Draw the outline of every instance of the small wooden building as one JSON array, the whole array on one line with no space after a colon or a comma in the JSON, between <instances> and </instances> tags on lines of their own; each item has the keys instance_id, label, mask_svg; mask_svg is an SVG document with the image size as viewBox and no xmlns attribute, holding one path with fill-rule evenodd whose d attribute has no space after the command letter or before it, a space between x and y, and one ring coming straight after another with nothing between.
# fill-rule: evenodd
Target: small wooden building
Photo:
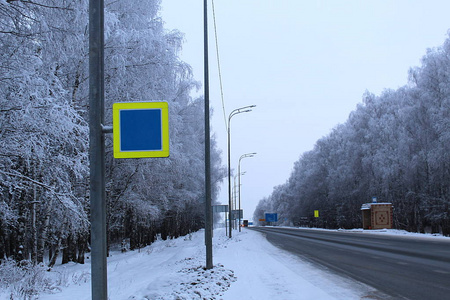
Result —
<instances>
[{"instance_id":1,"label":"small wooden building","mask_svg":"<svg viewBox=\"0 0 450 300\"><path fill-rule=\"evenodd\" d=\"M363 204L361 208L363 221L363 229L393 229L393 211L391 203L378 203L374 202L372 203L367 203Z\"/></svg>"}]
</instances>

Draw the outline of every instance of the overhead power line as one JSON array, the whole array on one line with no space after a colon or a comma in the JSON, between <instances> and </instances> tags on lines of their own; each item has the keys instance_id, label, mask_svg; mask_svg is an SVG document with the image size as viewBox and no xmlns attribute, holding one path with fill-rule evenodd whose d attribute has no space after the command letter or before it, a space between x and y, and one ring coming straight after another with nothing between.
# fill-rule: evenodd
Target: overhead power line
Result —
<instances>
[{"instance_id":1,"label":"overhead power line","mask_svg":"<svg viewBox=\"0 0 450 300\"><path fill-rule=\"evenodd\" d=\"M220 63L219 52L218 38L217 29L214 0L212 0L213 21L214 23L215 40L216 46L216 52L218 68L219 79L222 107L225 125L225 129L227 129L227 121L225 109L224 98L222 80Z\"/></svg>"}]
</instances>

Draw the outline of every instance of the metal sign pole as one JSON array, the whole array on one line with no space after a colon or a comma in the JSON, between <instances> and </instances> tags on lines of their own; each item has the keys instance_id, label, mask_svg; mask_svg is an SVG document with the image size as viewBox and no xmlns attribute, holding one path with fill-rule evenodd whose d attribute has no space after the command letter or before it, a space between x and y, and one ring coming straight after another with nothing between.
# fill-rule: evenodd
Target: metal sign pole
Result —
<instances>
[{"instance_id":1,"label":"metal sign pole","mask_svg":"<svg viewBox=\"0 0 450 300\"><path fill-rule=\"evenodd\" d=\"M89 0L89 102L90 106L89 111L89 125L90 131L89 135L90 145L89 151L90 171L91 237L91 278L92 300L107 300L107 292L106 229L105 181L104 176L105 164L104 160L105 149L104 136L102 131L102 127L104 116L104 0Z\"/></svg>"}]
</instances>

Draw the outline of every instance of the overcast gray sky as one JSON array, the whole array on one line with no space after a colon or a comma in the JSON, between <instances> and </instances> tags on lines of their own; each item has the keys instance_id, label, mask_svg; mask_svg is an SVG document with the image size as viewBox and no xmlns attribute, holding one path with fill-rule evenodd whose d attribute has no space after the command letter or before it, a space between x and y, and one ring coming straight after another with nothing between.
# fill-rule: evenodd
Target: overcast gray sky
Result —
<instances>
[{"instance_id":1,"label":"overcast gray sky","mask_svg":"<svg viewBox=\"0 0 450 300\"><path fill-rule=\"evenodd\" d=\"M420 65L420 60L428 48L440 46L446 38L450 23L450 1L444 0L214 0L226 118L233 109L252 104L258 105L252 112L236 115L231 120L231 156L232 166L236 171L239 158L243 153L258 152L257 157L242 159L241 170L247 173L241 177L242 186L241 199L245 219L252 219L254 210L259 200L271 194L273 187L286 182L294 164L304 152L311 150L317 140L326 135L338 124L346 121L350 113L362 99L362 95L366 90L378 95L385 89L395 89L407 84L408 68ZM180 57L193 67L196 80L203 82L203 0L162 0L162 17L168 29L177 29L185 34L185 43ZM223 154L223 165L227 164L227 136L220 94L211 1L209 1L210 102L213 109L212 126ZM228 180L223 183L219 201L223 204L228 204Z\"/></svg>"}]
</instances>

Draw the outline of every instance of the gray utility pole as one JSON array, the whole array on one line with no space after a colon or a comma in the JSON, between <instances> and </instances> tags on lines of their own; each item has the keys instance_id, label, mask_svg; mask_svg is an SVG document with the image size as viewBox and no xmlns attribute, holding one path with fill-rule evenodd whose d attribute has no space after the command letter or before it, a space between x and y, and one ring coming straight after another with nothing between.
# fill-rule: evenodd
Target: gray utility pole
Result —
<instances>
[{"instance_id":1,"label":"gray utility pole","mask_svg":"<svg viewBox=\"0 0 450 300\"><path fill-rule=\"evenodd\" d=\"M105 147L103 131L102 129L104 120L104 0L90 0L89 3L89 111L89 125L90 131L89 136L90 146L89 150L90 172L91 238L91 278L92 300L107 300L107 295L106 224L105 177L105 164L104 160L105 154Z\"/></svg>"},{"instance_id":2,"label":"gray utility pole","mask_svg":"<svg viewBox=\"0 0 450 300\"><path fill-rule=\"evenodd\" d=\"M207 0L204 0L204 82L204 93L205 129L205 234L206 256L206 269L213 269L212 246L212 215L211 182L210 159L210 118L209 95L208 52L208 44L207 5Z\"/></svg>"}]
</instances>

